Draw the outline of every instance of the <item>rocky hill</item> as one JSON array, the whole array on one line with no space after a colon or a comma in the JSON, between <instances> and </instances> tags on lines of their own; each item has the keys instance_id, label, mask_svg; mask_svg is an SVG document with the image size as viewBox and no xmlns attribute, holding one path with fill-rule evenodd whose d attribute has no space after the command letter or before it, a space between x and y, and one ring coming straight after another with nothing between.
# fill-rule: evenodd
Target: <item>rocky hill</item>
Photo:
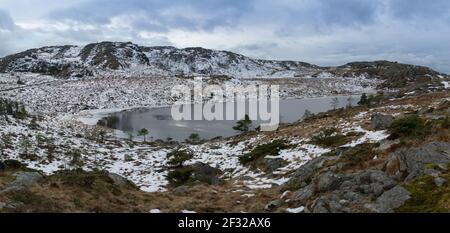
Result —
<instances>
[{"instance_id":1,"label":"rocky hill","mask_svg":"<svg viewBox=\"0 0 450 233\"><path fill-rule=\"evenodd\" d=\"M109 42L87 44L83 47L77 46L55 46L29 50L0 59L0 72L31 72L66 77L79 77L87 75L109 73L135 75L162 75L166 76L185 75L223 75L235 77L291 77L317 71L319 67L302 62L286 61L274 61L253 59L227 51L218 51L201 48L191 48L179 49L172 47L144 47L131 43Z\"/></svg>"},{"instance_id":2,"label":"rocky hill","mask_svg":"<svg viewBox=\"0 0 450 233\"><path fill-rule=\"evenodd\" d=\"M136 75L176 76L183 75L187 76L198 75L222 75L238 78L247 78L264 77L268 78L279 77L283 78L309 76L316 77L325 72L340 76L348 77L365 75L371 77L383 79L387 81L383 87L397 88L402 87L411 82L426 83L433 81L440 81L447 76L426 67L383 61L350 63L339 67L321 67L303 62L293 61L281 61L254 59L238 54L226 51L219 51L201 48L191 48L179 49L167 46L151 47L140 46L132 43L112 42L101 42L89 44L85 46L55 46L32 49L5 57L0 59L0 72L28 72L46 74L62 77L80 77L92 75L116 74L129 76Z\"/></svg>"}]
</instances>

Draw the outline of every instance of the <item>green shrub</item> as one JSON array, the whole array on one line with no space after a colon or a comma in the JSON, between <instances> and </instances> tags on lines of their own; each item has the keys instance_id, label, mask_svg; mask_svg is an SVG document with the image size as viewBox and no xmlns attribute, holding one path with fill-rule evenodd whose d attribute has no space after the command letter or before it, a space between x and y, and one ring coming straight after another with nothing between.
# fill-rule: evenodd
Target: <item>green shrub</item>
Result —
<instances>
[{"instance_id":1,"label":"green shrub","mask_svg":"<svg viewBox=\"0 0 450 233\"><path fill-rule=\"evenodd\" d=\"M188 143L193 144L198 144L202 142L202 140L199 134L195 133L194 133L190 135L188 139L184 140Z\"/></svg>"},{"instance_id":2,"label":"green shrub","mask_svg":"<svg viewBox=\"0 0 450 233\"><path fill-rule=\"evenodd\" d=\"M167 156L169 159L168 164L173 167L178 167L182 166L184 162L193 158L193 154L192 151L187 150L183 150L177 149L167 154Z\"/></svg>"},{"instance_id":3,"label":"green shrub","mask_svg":"<svg viewBox=\"0 0 450 233\"><path fill-rule=\"evenodd\" d=\"M176 186L180 186L188 182L191 178L193 172L193 168L191 167L178 167L180 168L176 168L170 171L169 172L167 176L168 180L171 184Z\"/></svg>"},{"instance_id":4,"label":"green shrub","mask_svg":"<svg viewBox=\"0 0 450 233\"><path fill-rule=\"evenodd\" d=\"M252 151L239 157L239 161L243 164L246 165L260 158L262 158L268 155L272 155L274 156L278 155L281 150L288 149L292 146L289 145L285 143L287 142L280 140L276 140L270 143L256 146Z\"/></svg>"},{"instance_id":5,"label":"green shrub","mask_svg":"<svg viewBox=\"0 0 450 233\"><path fill-rule=\"evenodd\" d=\"M69 155L71 159L71 161L70 163L72 166L81 167L84 165L84 162L82 158L81 152L78 150L74 150L69 152Z\"/></svg>"},{"instance_id":6,"label":"green shrub","mask_svg":"<svg viewBox=\"0 0 450 233\"><path fill-rule=\"evenodd\" d=\"M237 122L236 126L233 127L234 130L243 132L247 132L249 131L252 124L252 120L251 122L249 115L246 114L244 119L241 120Z\"/></svg>"},{"instance_id":7,"label":"green shrub","mask_svg":"<svg viewBox=\"0 0 450 233\"><path fill-rule=\"evenodd\" d=\"M423 138L431 133L431 124L426 122L425 120L416 115L408 115L408 116L395 120L389 128L389 132L391 133L391 139L396 138Z\"/></svg>"}]
</instances>

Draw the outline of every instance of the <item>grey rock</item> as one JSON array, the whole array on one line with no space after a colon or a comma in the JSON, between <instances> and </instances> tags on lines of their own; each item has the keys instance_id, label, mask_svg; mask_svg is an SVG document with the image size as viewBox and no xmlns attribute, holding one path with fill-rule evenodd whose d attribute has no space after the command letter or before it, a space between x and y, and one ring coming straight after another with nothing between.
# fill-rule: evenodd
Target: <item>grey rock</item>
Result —
<instances>
[{"instance_id":1,"label":"grey rock","mask_svg":"<svg viewBox=\"0 0 450 233\"><path fill-rule=\"evenodd\" d=\"M40 173L36 172L17 172L12 175L16 177L16 179L8 186L22 186L26 187L31 186L38 183L39 182L44 178Z\"/></svg>"},{"instance_id":2,"label":"grey rock","mask_svg":"<svg viewBox=\"0 0 450 233\"><path fill-rule=\"evenodd\" d=\"M313 208L312 212L315 213L349 213L351 212L350 208L349 208L345 206L349 203L347 201L340 199L339 195L333 194L329 194L323 196L319 198L313 203L312 208Z\"/></svg>"},{"instance_id":3,"label":"grey rock","mask_svg":"<svg viewBox=\"0 0 450 233\"><path fill-rule=\"evenodd\" d=\"M310 195L309 191L312 190L313 193L310 197L318 193L320 196L313 202L312 208L312 212L317 213L348 213L352 212L352 209L363 209L367 205L376 206L372 202L397 185L396 181L392 178L388 176L385 172L377 170L368 170L368 171L346 174L339 174L327 173L323 174L316 179L315 186L316 190L313 190L307 186L304 188L297 191L296 195L301 197L303 195ZM321 193L326 193L321 195Z\"/></svg>"},{"instance_id":4,"label":"grey rock","mask_svg":"<svg viewBox=\"0 0 450 233\"><path fill-rule=\"evenodd\" d=\"M376 170L367 171L355 174L354 179L349 181L353 186L352 190L360 191L361 193L369 195L372 197L377 197L387 190L390 189L396 185L396 182L391 178L384 172Z\"/></svg>"},{"instance_id":5,"label":"grey rock","mask_svg":"<svg viewBox=\"0 0 450 233\"><path fill-rule=\"evenodd\" d=\"M130 181L123 177L117 174L113 173L109 173L108 176L113 182L115 185L123 187L132 185L131 181Z\"/></svg>"},{"instance_id":6,"label":"grey rock","mask_svg":"<svg viewBox=\"0 0 450 233\"><path fill-rule=\"evenodd\" d=\"M342 197L343 197L345 201L346 200L351 203L356 203L358 202L363 198L362 195L359 194L355 192L351 191L349 192L345 192Z\"/></svg>"},{"instance_id":7,"label":"grey rock","mask_svg":"<svg viewBox=\"0 0 450 233\"><path fill-rule=\"evenodd\" d=\"M327 173L320 175L315 182L316 184L317 191L321 192L325 192L334 190L339 188L341 184L345 181L345 177L343 175L331 173L332 172L327 172Z\"/></svg>"},{"instance_id":8,"label":"grey rock","mask_svg":"<svg viewBox=\"0 0 450 233\"><path fill-rule=\"evenodd\" d=\"M336 157L321 156L310 161L295 171L292 177L287 183L286 185L301 188L306 186L310 184L316 171L320 170L324 166L325 162L332 160L335 160L339 157L335 156Z\"/></svg>"},{"instance_id":9,"label":"grey rock","mask_svg":"<svg viewBox=\"0 0 450 233\"><path fill-rule=\"evenodd\" d=\"M25 189L25 187L23 186L18 186L10 185L5 188L6 189L0 190L0 194L8 193L12 193L24 191Z\"/></svg>"},{"instance_id":10,"label":"grey rock","mask_svg":"<svg viewBox=\"0 0 450 233\"><path fill-rule=\"evenodd\" d=\"M0 202L0 210L9 209L15 209L21 206L23 206L23 203L19 202L9 202L11 203Z\"/></svg>"},{"instance_id":11,"label":"grey rock","mask_svg":"<svg viewBox=\"0 0 450 233\"><path fill-rule=\"evenodd\" d=\"M424 176L427 169L426 165L432 164L436 165L440 167L446 167L450 162L450 143L442 142L433 142L419 148L415 148L403 149L391 154L386 164L386 171L392 176L396 178L404 180L408 182L417 177Z\"/></svg>"},{"instance_id":12,"label":"grey rock","mask_svg":"<svg viewBox=\"0 0 450 233\"><path fill-rule=\"evenodd\" d=\"M287 164L288 166L288 162L280 158L265 158L264 161L264 163L267 169L272 172L277 170L278 169L286 166Z\"/></svg>"},{"instance_id":13,"label":"grey rock","mask_svg":"<svg viewBox=\"0 0 450 233\"><path fill-rule=\"evenodd\" d=\"M437 178L434 178L434 182L436 186L441 187L448 182L447 181L447 180L443 178L439 177L435 177Z\"/></svg>"},{"instance_id":14,"label":"grey rock","mask_svg":"<svg viewBox=\"0 0 450 233\"><path fill-rule=\"evenodd\" d=\"M6 188L0 191L0 194L4 193L13 192L18 192L22 191L27 187L34 185L41 181L43 177L40 173L36 172L17 172L12 175L16 177L16 179L15 180L7 185Z\"/></svg>"},{"instance_id":15,"label":"grey rock","mask_svg":"<svg viewBox=\"0 0 450 233\"><path fill-rule=\"evenodd\" d=\"M280 199L278 199L273 201L272 201L265 206L265 210L268 211L274 210L278 208L279 207L284 204L284 201Z\"/></svg>"},{"instance_id":16,"label":"grey rock","mask_svg":"<svg viewBox=\"0 0 450 233\"><path fill-rule=\"evenodd\" d=\"M381 113L376 113L372 115L371 120L371 125L374 130L385 130L389 127L390 127L394 120L394 117L389 115L379 114Z\"/></svg>"},{"instance_id":17,"label":"grey rock","mask_svg":"<svg viewBox=\"0 0 450 233\"><path fill-rule=\"evenodd\" d=\"M314 192L314 186L310 184L311 185L305 186L307 187L302 188L295 193L294 196L294 200L298 201L303 202L307 200L313 196Z\"/></svg>"},{"instance_id":18,"label":"grey rock","mask_svg":"<svg viewBox=\"0 0 450 233\"><path fill-rule=\"evenodd\" d=\"M174 194L177 195L183 195L187 194L190 188L188 187L190 186L183 185L182 186L176 187L173 191Z\"/></svg>"},{"instance_id":19,"label":"grey rock","mask_svg":"<svg viewBox=\"0 0 450 233\"><path fill-rule=\"evenodd\" d=\"M401 207L409 198L410 200L410 192L404 188L400 186L395 186L395 187L388 191L382 194L376 201L374 205L372 205L372 210L379 213L392 213L396 208Z\"/></svg>"}]
</instances>

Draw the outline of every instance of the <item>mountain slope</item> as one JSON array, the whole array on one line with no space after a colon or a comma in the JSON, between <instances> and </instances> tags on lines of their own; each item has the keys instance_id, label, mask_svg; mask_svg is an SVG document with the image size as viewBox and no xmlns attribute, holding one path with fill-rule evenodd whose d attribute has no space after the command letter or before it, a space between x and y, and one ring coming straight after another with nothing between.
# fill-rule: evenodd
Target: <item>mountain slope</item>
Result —
<instances>
[{"instance_id":1,"label":"mountain slope","mask_svg":"<svg viewBox=\"0 0 450 233\"><path fill-rule=\"evenodd\" d=\"M132 43L110 42L87 44L83 47L75 46L55 46L29 50L2 58L0 62L0 72L31 72L47 74L64 77L111 73L143 74L148 75L223 75L235 77L280 76L285 78L317 71L318 67L303 62L285 61L273 61L253 59L227 51L218 51L200 48L191 48L179 49L172 47L143 47Z\"/></svg>"}]
</instances>

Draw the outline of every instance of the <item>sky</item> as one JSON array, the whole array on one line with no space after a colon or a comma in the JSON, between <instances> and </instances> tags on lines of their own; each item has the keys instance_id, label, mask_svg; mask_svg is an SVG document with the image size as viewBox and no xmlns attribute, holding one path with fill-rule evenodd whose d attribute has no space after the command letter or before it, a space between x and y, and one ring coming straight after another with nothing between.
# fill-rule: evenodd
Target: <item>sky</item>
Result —
<instances>
[{"instance_id":1,"label":"sky","mask_svg":"<svg viewBox=\"0 0 450 233\"><path fill-rule=\"evenodd\" d=\"M128 41L147 46L203 47L213 49L232 51L256 58L283 60L297 60L325 66L342 65L351 61L386 60L429 66L441 72L450 73L450 1L446 0L126 0L0 0L0 57L31 48L53 45L83 45L88 43L104 41Z\"/></svg>"}]
</instances>

